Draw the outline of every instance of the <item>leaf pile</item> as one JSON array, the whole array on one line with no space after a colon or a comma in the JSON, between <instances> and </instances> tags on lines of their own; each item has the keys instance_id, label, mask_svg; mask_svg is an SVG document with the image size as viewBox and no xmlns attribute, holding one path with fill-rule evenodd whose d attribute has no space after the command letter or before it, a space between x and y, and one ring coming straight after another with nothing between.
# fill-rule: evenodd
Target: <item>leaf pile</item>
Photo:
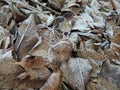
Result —
<instances>
[{"instance_id":1,"label":"leaf pile","mask_svg":"<svg viewBox=\"0 0 120 90\"><path fill-rule=\"evenodd\" d=\"M120 88L120 0L1 0L0 3L0 90L119 90Z\"/></svg>"}]
</instances>

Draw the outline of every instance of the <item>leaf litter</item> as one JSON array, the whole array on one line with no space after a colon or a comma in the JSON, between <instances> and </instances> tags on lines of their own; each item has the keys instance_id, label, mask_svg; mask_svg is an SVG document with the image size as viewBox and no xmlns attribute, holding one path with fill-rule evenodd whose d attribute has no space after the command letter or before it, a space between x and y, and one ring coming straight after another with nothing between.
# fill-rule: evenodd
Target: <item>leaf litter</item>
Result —
<instances>
[{"instance_id":1,"label":"leaf litter","mask_svg":"<svg viewBox=\"0 0 120 90\"><path fill-rule=\"evenodd\" d=\"M1 0L0 3L0 77L0 90L119 90L120 86L119 84L120 78L120 42L120 0Z\"/></svg>"}]
</instances>

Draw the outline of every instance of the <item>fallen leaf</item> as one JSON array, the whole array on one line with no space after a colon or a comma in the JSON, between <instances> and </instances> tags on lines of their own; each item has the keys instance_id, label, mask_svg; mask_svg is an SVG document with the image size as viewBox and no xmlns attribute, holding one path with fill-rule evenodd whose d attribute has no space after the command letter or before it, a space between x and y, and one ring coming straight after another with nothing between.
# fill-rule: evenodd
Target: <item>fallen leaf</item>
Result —
<instances>
[{"instance_id":1,"label":"fallen leaf","mask_svg":"<svg viewBox=\"0 0 120 90\"><path fill-rule=\"evenodd\" d=\"M74 87L74 90L85 90L85 86L89 80L90 79L89 74L92 68L92 67L89 62L88 60L80 58L71 58L68 63L67 68L66 66L66 71L64 71L65 73L64 77L65 75L66 78L68 83L73 87Z\"/></svg>"},{"instance_id":2,"label":"fallen leaf","mask_svg":"<svg viewBox=\"0 0 120 90\"><path fill-rule=\"evenodd\" d=\"M19 79L18 84L17 82L16 87L24 88L28 87L35 88L40 87L46 82L49 77L51 73L47 67L46 66L47 61L46 63L45 59L44 61L42 57L32 56L26 56L26 58L24 58L21 62L17 62L14 64L19 65L26 70L24 71L26 72L24 72L17 76L17 79ZM36 83L39 82L39 84L33 84L31 87L30 85L34 82ZM23 86L26 85L25 87Z\"/></svg>"},{"instance_id":3,"label":"fallen leaf","mask_svg":"<svg viewBox=\"0 0 120 90\"><path fill-rule=\"evenodd\" d=\"M59 67L63 64L61 63L65 63L68 62L71 57L72 48L71 47L70 43L66 41L61 41L53 45L49 48L48 57L49 60L53 63Z\"/></svg>"},{"instance_id":4,"label":"fallen leaf","mask_svg":"<svg viewBox=\"0 0 120 90\"><path fill-rule=\"evenodd\" d=\"M39 36L37 30L34 30L33 26L34 27L35 26L34 15L30 15L28 19L23 22L20 26L21 26L18 30L18 36L17 40L15 44L15 51L18 57L17 56L18 60L21 60L25 55L29 53L29 52L32 48L32 46L33 48L38 41L39 40Z\"/></svg>"},{"instance_id":5,"label":"fallen leaf","mask_svg":"<svg viewBox=\"0 0 120 90\"><path fill-rule=\"evenodd\" d=\"M43 86L43 87L40 88L40 90L61 90L62 80L62 72L61 71L57 71L57 72L52 73L47 81Z\"/></svg>"}]
</instances>

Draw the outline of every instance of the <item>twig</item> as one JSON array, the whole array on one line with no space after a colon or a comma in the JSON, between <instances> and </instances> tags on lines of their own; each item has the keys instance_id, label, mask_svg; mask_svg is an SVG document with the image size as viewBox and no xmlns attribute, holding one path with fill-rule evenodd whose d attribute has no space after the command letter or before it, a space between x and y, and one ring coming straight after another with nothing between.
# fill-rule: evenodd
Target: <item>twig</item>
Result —
<instances>
[{"instance_id":1,"label":"twig","mask_svg":"<svg viewBox=\"0 0 120 90\"><path fill-rule=\"evenodd\" d=\"M34 1L36 0L30 0L33 2L45 8L58 15L60 15L60 13L48 7L43 5L42 3L38 2Z\"/></svg>"}]
</instances>

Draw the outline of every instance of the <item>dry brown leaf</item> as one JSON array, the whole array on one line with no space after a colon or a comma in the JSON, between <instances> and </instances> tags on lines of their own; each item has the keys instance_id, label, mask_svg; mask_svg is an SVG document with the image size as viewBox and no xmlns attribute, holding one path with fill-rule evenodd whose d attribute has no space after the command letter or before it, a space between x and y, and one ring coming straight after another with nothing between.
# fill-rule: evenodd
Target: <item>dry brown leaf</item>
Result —
<instances>
[{"instance_id":1,"label":"dry brown leaf","mask_svg":"<svg viewBox=\"0 0 120 90\"><path fill-rule=\"evenodd\" d=\"M116 43L111 43L111 48L107 49L105 52L105 54L109 56L110 60L117 64L120 64L120 59L119 61L120 55L120 45L114 44Z\"/></svg>"},{"instance_id":2,"label":"dry brown leaf","mask_svg":"<svg viewBox=\"0 0 120 90\"><path fill-rule=\"evenodd\" d=\"M45 66L45 61L42 57L42 56L37 57L39 56L26 56L26 58L25 56L21 62L18 62L14 63L20 65L26 70L33 69L37 69Z\"/></svg>"},{"instance_id":3,"label":"dry brown leaf","mask_svg":"<svg viewBox=\"0 0 120 90\"><path fill-rule=\"evenodd\" d=\"M13 16L16 22L18 23L23 21L27 18L25 14L22 12L20 10L16 5L12 3L12 10Z\"/></svg>"},{"instance_id":4,"label":"dry brown leaf","mask_svg":"<svg viewBox=\"0 0 120 90\"><path fill-rule=\"evenodd\" d=\"M62 80L62 72L60 71L56 71L58 72L53 72L50 76L46 83L43 85L44 86L39 89L41 90L61 90Z\"/></svg>"},{"instance_id":5,"label":"dry brown leaf","mask_svg":"<svg viewBox=\"0 0 120 90\"><path fill-rule=\"evenodd\" d=\"M118 86L114 83L110 82L107 80L101 77L99 78L97 83L95 83L91 81L89 82L87 86L87 90L120 90L116 87Z\"/></svg>"},{"instance_id":6,"label":"dry brown leaf","mask_svg":"<svg viewBox=\"0 0 120 90\"><path fill-rule=\"evenodd\" d=\"M21 24L20 23L20 28L18 30L18 36L17 40L15 44L15 51L17 55L18 60L21 60L24 56L28 54L29 52L35 45L39 40L39 36L37 30L33 28L36 24L35 23L34 19L34 15L30 15L28 19L26 20Z\"/></svg>"},{"instance_id":7,"label":"dry brown leaf","mask_svg":"<svg viewBox=\"0 0 120 90\"><path fill-rule=\"evenodd\" d=\"M71 3L68 5L68 9L69 7L75 14L79 14L82 10L82 9L79 4L75 3Z\"/></svg>"},{"instance_id":8,"label":"dry brown leaf","mask_svg":"<svg viewBox=\"0 0 120 90\"><path fill-rule=\"evenodd\" d=\"M50 46L52 38L52 33L49 29L49 28L44 27L40 25L36 25L38 26L35 26L35 28L38 32L38 33L41 38L41 42L37 45L34 45L37 47L33 47L29 54L37 56L41 56L45 58L49 57L47 56L48 54L48 50ZM39 41L40 41L40 40L39 39Z\"/></svg>"},{"instance_id":9,"label":"dry brown leaf","mask_svg":"<svg viewBox=\"0 0 120 90\"><path fill-rule=\"evenodd\" d=\"M48 57L51 62L59 67L63 64L61 63L65 63L68 62L71 57L72 49L70 43L66 41L61 41L51 46L48 53Z\"/></svg>"},{"instance_id":10,"label":"dry brown leaf","mask_svg":"<svg viewBox=\"0 0 120 90\"><path fill-rule=\"evenodd\" d=\"M48 77L50 73L50 71L46 68L46 64L47 65L50 63L46 61L41 57L33 56L29 56L31 57L28 57L24 60L20 62L15 63L18 64L22 66L27 72L30 77L30 79L38 79L36 78L40 79L44 78L48 78Z\"/></svg>"},{"instance_id":11,"label":"dry brown leaf","mask_svg":"<svg viewBox=\"0 0 120 90\"><path fill-rule=\"evenodd\" d=\"M111 40L113 42L119 45L120 45L120 33L117 33L116 36L115 34Z\"/></svg>"},{"instance_id":12,"label":"dry brown leaf","mask_svg":"<svg viewBox=\"0 0 120 90\"><path fill-rule=\"evenodd\" d=\"M61 31L64 32L69 32L71 29L71 23L70 25L66 18L65 17L63 22L61 22L60 26L59 26Z\"/></svg>"},{"instance_id":13,"label":"dry brown leaf","mask_svg":"<svg viewBox=\"0 0 120 90\"><path fill-rule=\"evenodd\" d=\"M55 10L60 11L61 9L64 5L65 0L48 0L49 3L52 9L53 8Z\"/></svg>"},{"instance_id":14,"label":"dry brown leaf","mask_svg":"<svg viewBox=\"0 0 120 90\"><path fill-rule=\"evenodd\" d=\"M5 39L4 37L1 43L1 48L3 49L7 49L10 43L10 37L6 37Z\"/></svg>"},{"instance_id":15,"label":"dry brown leaf","mask_svg":"<svg viewBox=\"0 0 120 90\"><path fill-rule=\"evenodd\" d=\"M15 80L16 76L23 72L24 70L18 65L13 64L15 63L15 59L14 61L12 54L12 50L8 50L10 51L1 51L0 54L0 89L2 90L4 88L10 89L13 88L16 83Z\"/></svg>"},{"instance_id":16,"label":"dry brown leaf","mask_svg":"<svg viewBox=\"0 0 120 90\"><path fill-rule=\"evenodd\" d=\"M4 6L0 8L0 25L4 27L7 27L12 17L12 14L10 10L9 5L4 5Z\"/></svg>"}]
</instances>

